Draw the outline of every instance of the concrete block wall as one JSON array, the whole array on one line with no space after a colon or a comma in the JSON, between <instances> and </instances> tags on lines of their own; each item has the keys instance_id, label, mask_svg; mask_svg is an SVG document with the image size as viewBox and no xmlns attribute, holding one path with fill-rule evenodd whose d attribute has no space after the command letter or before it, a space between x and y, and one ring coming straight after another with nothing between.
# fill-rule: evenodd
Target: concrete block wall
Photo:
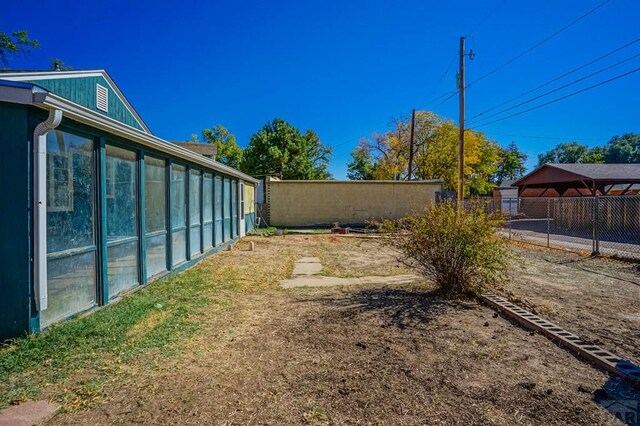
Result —
<instances>
[{"instance_id":1,"label":"concrete block wall","mask_svg":"<svg viewBox=\"0 0 640 426\"><path fill-rule=\"evenodd\" d=\"M422 210L436 202L436 192L443 190L441 180L415 181L290 181L267 178L266 199L268 206L268 219L271 226L287 227L322 225L329 225L335 222L346 225L364 224L373 219L396 219L406 216L412 212Z\"/></svg>"}]
</instances>

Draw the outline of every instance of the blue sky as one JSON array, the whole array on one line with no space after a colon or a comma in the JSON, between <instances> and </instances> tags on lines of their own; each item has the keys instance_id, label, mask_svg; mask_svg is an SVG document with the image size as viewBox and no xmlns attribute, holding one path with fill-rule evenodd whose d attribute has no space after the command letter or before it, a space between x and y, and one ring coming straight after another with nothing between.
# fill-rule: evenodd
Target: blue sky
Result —
<instances>
[{"instance_id":1,"label":"blue sky","mask_svg":"<svg viewBox=\"0 0 640 426\"><path fill-rule=\"evenodd\" d=\"M456 59L447 75L441 78L457 53L459 36L470 35L466 45L477 54L467 65L467 83L474 80L527 49L597 5L604 0L478 1L439 2L413 1L220 1L65 1L46 3L27 0L4 7L0 19L0 31L26 30L43 45L30 56L11 62L11 68L36 69L48 68L50 58L60 58L77 69L106 68L156 135L169 140L187 140L191 134L220 123L235 134L241 147L266 121L280 116L302 130L313 128L325 143L335 147L330 169L337 179L345 178L346 165L359 137L385 130L391 118L407 114L455 87ZM611 0L594 13L516 61L470 87L467 92L467 118L640 37L640 3L636 0ZM535 166L537 154L563 141L576 140L591 145L602 144L615 134L640 131L640 72L555 104L479 129L503 145L515 141L530 157L527 166ZM529 105L528 107L640 67L640 57ZM638 43L556 84L565 83L640 52ZM434 109L436 113L457 120L456 97Z\"/></svg>"}]
</instances>

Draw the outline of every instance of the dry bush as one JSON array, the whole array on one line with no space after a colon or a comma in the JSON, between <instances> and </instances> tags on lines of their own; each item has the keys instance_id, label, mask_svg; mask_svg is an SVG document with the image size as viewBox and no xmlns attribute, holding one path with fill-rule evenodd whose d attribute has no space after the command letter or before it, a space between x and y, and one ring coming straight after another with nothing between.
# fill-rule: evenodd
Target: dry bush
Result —
<instances>
[{"instance_id":1,"label":"dry bush","mask_svg":"<svg viewBox=\"0 0 640 426\"><path fill-rule=\"evenodd\" d=\"M478 203L458 212L453 202L445 202L428 208L421 214L416 214L397 221L385 221L380 225L380 230L388 233L387 243L401 252L401 261L411 267L436 284L444 295L452 297L479 293L488 285L497 284L505 280L509 259L509 252L505 242L494 235L497 227L505 220L499 214L488 213L486 207Z\"/></svg>"}]
</instances>

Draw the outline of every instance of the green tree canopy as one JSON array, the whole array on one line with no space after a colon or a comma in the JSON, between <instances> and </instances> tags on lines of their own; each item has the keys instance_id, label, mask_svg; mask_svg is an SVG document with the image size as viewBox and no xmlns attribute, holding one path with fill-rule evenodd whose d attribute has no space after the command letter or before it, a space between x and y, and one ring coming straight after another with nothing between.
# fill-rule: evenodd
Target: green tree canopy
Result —
<instances>
[{"instance_id":1,"label":"green tree canopy","mask_svg":"<svg viewBox=\"0 0 640 426\"><path fill-rule=\"evenodd\" d=\"M514 141L506 147L500 149L498 163L498 169L491 178L492 183L499 184L506 180L516 180L523 176L526 170L524 163L527 159L527 155L521 152L518 148Z\"/></svg>"},{"instance_id":2,"label":"green tree canopy","mask_svg":"<svg viewBox=\"0 0 640 426\"><path fill-rule=\"evenodd\" d=\"M604 149L604 162L609 163L640 163L640 134L632 133L628 133L621 136L614 136L608 143Z\"/></svg>"},{"instance_id":3,"label":"green tree canopy","mask_svg":"<svg viewBox=\"0 0 640 426\"><path fill-rule=\"evenodd\" d=\"M374 170L375 164L373 155L371 154L369 146L365 143L356 147L354 151L350 154L353 160L348 164L347 177L351 180L371 180L375 179L374 174Z\"/></svg>"},{"instance_id":4,"label":"green tree canopy","mask_svg":"<svg viewBox=\"0 0 640 426\"><path fill-rule=\"evenodd\" d=\"M269 175L277 175L284 179L300 179L304 180L317 179L328 179L332 176L327 170L332 149L328 146L323 145L315 132L308 130L302 135L299 130L279 117L264 125L262 129L252 136L248 146L245 150L240 167L243 172L258 177Z\"/></svg>"},{"instance_id":5,"label":"green tree canopy","mask_svg":"<svg viewBox=\"0 0 640 426\"><path fill-rule=\"evenodd\" d=\"M590 148L587 154L583 155L580 161L581 163L594 164L599 164L605 162L605 156L607 151L606 147L600 146L595 146L597 147Z\"/></svg>"},{"instance_id":6,"label":"green tree canopy","mask_svg":"<svg viewBox=\"0 0 640 426\"><path fill-rule=\"evenodd\" d=\"M205 142L211 144L215 144L217 149L216 160L221 163L234 168L239 168L243 157L243 150L236 144L235 136L228 131L224 126L218 124L210 129L205 129L202 131L202 135Z\"/></svg>"},{"instance_id":7,"label":"green tree canopy","mask_svg":"<svg viewBox=\"0 0 640 426\"><path fill-rule=\"evenodd\" d=\"M590 149L588 146L575 142L569 142L567 143L562 143L545 153L538 155L538 167L547 163L580 163L585 162L584 160L590 156Z\"/></svg>"},{"instance_id":8,"label":"green tree canopy","mask_svg":"<svg viewBox=\"0 0 640 426\"><path fill-rule=\"evenodd\" d=\"M31 53L31 49L39 47L39 41L30 39L27 31L21 30L23 31L15 31L10 34L4 32L0 32L0 64L6 68L9 63L9 58L13 56L19 56Z\"/></svg>"},{"instance_id":9,"label":"green tree canopy","mask_svg":"<svg viewBox=\"0 0 640 426\"><path fill-rule=\"evenodd\" d=\"M561 143L554 148L538 156L539 161L538 166L548 163L640 163L640 134L634 133L628 133L621 136L613 136L606 145L591 147L575 142Z\"/></svg>"}]
</instances>

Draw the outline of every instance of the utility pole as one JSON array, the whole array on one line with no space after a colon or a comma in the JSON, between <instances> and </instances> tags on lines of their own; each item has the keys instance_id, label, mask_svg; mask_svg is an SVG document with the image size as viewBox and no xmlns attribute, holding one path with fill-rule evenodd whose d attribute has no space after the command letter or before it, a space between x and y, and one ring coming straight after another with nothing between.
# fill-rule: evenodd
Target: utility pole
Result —
<instances>
[{"instance_id":1,"label":"utility pole","mask_svg":"<svg viewBox=\"0 0 640 426\"><path fill-rule=\"evenodd\" d=\"M459 210L463 208L464 189L464 135L465 113L465 38L464 36L460 38L459 67L458 83L459 89L459 142L458 165L458 181L457 192L458 208Z\"/></svg>"},{"instance_id":2,"label":"utility pole","mask_svg":"<svg viewBox=\"0 0 640 426\"><path fill-rule=\"evenodd\" d=\"M412 176L413 165L414 153L414 139L415 117L415 108L412 111L412 116L410 134L410 149L409 154L408 175L407 180L411 182Z\"/></svg>"}]
</instances>

